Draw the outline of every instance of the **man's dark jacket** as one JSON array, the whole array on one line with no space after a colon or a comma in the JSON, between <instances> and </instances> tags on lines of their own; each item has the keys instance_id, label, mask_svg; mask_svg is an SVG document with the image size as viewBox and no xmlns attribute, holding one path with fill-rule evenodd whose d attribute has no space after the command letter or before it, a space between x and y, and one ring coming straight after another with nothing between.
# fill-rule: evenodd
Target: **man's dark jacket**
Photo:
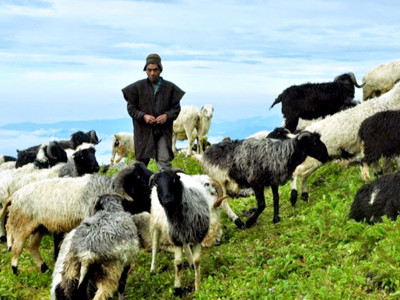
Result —
<instances>
[{"instance_id":1,"label":"man's dark jacket","mask_svg":"<svg viewBox=\"0 0 400 300\"><path fill-rule=\"evenodd\" d=\"M161 78L162 82L160 88L154 96L154 90L149 80L145 79L138 81L122 89L124 97L127 102L127 108L129 115L133 118L135 155L137 160L157 157L156 156L155 136L162 134L167 138L168 150L171 161L174 156L171 146L172 142L173 121L178 117L180 110L180 101L185 93L178 87L174 84ZM167 121L161 125L151 125L146 123L143 118L146 113L156 117L165 113L168 115Z\"/></svg>"}]
</instances>

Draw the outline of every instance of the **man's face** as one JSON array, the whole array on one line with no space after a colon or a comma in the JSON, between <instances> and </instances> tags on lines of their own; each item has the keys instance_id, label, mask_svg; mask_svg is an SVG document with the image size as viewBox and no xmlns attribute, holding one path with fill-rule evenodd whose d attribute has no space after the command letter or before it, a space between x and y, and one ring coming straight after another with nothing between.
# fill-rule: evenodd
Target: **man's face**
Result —
<instances>
[{"instance_id":1,"label":"man's face","mask_svg":"<svg viewBox=\"0 0 400 300\"><path fill-rule=\"evenodd\" d=\"M153 83L156 83L158 80L160 76L161 71L158 66L157 64L149 64L146 68L146 72L149 80Z\"/></svg>"}]
</instances>

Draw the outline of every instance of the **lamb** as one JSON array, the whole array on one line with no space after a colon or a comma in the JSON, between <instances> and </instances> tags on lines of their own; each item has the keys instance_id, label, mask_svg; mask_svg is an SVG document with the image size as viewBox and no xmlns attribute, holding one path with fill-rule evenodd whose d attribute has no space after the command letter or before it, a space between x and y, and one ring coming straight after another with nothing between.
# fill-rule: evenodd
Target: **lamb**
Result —
<instances>
[{"instance_id":1,"label":"lamb","mask_svg":"<svg viewBox=\"0 0 400 300\"><path fill-rule=\"evenodd\" d=\"M66 236L61 248L61 254L56 262L51 291L51 299L109 299L117 289L121 298L125 288L127 274L139 251L139 240L136 227L131 214L124 211L122 204L123 198L116 195L103 195L96 202L94 215L86 219Z\"/></svg>"},{"instance_id":2,"label":"lamb","mask_svg":"<svg viewBox=\"0 0 400 300\"><path fill-rule=\"evenodd\" d=\"M14 273L17 274L18 270L17 266L24 242L28 236L32 235L29 249L37 266L43 271L47 270L47 266L40 257L39 246L44 231L39 229L45 229L51 233L61 234L68 232L80 224L81 221L90 216L95 202L98 197L107 194L115 193L120 194L123 198L127 194L137 203L140 201L151 201L145 199L143 200L137 199L144 194L139 187L143 182L141 178L146 176L133 167L132 172L136 176L130 176L124 175L125 180L129 183L139 188L130 188L125 185L124 179L119 179L118 174L114 180L106 176L85 174L84 176L73 178L53 178L31 183L25 186L14 193L12 200L12 204L9 208L9 218L6 226L7 230L7 243L12 252L12 268ZM129 211L130 206L125 203L124 206ZM139 168L144 164L139 163ZM133 180L132 184L127 180ZM149 182L145 182L147 187ZM142 204L143 208L147 204Z\"/></svg>"},{"instance_id":3,"label":"lamb","mask_svg":"<svg viewBox=\"0 0 400 300\"><path fill-rule=\"evenodd\" d=\"M120 132L116 134L114 134L113 145L112 150L110 167L112 167L114 164L115 155L118 154L118 158L116 159L115 163L120 163L121 159L125 157L130 153L134 152L133 135L133 133L127 132Z\"/></svg>"},{"instance_id":4,"label":"lamb","mask_svg":"<svg viewBox=\"0 0 400 300\"><path fill-rule=\"evenodd\" d=\"M363 80L366 83L363 88L363 101L376 97L378 97L392 89L395 84L400 81L400 60L398 60L383 64L382 64L371 69L364 75Z\"/></svg>"},{"instance_id":5,"label":"lamb","mask_svg":"<svg viewBox=\"0 0 400 300\"><path fill-rule=\"evenodd\" d=\"M195 273L195 289L198 290L200 282L200 266L201 244L210 228L211 209L208 198L211 197L215 200L213 207L217 207L221 204L222 198L217 198L218 193L214 190L212 194L210 193L211 183L210 177L203 180L209 180L210 184L208 188L205 188L198 176L194 177L172 170L155 173L150 180L150 185L153 186L151 197L151 222L150 226L153 239L151 272L155 271L160 234L163 234L168 236L175 249L175 273L174 294L182 296L181 279L181 271L183 264L183 248L190 264L194 265ZM193 244L193 255L189 245Z\"/></svg>"},{"instance_id":6,"label":"lamb","mask_svg":"<svg viewBox=\"0 0 400 300\"><path fill-rule=\"evenodd\" d=\"M335 114L312 124L306 128L307 131L319 133L321 136L321 140L327 147L329 155L333 158L343 158L347 159L351 157L361 158L361 143L357 136L362 122L367 118L378 112L389 110L400 110L400 83L397 83L392 90L378 97L362 103L355 107ZM297 179L300 178L300 185L301 197L306 201L308 200L307 179L315 170L321 166L321 163L311 158L307 158L304 163L297 167L293 175L291 200L292 204L296 202L297 196Z\"/></svg>"},{"instance_id":7,"label":"lamb","mask_svg":"<svg viewBox=\"0 0 400 300\"><path fill-rule=\"evenodd\" d=\"M285 118L285 127L293 133L296 129L299 118L308 119L314 119L333 114L350 105L355 105L358 103L353 101L354 97L354 86L361 88L364 84L358 86L354 73L349 72L336 77L333 82L323 83L308 83L296 86L292 86L286 89L279 95L270 108L282 101L282 112Z\"/></svg>"},{"instance_id":8,"label":"lamb","mask_svg":"<svg viewBox=\"0 0 400 300\"><path fill-rule=\"evenodd\" d=\"M400 123L400 110L395 111L392 110L388 111L379 112L369 117L362 122L360 128L358 135L362 143L364 158L363 156L362 163L364 164L363 175L364 180L369 177L368 166L374 165L376 173L381 173L382 171L379 165L379 159L383 157L388 160L400 154L400 131L398 127Z\"/></svg>"},{"instance_id":9,"label":"lamb","mask_svg":"<svg viewBox=\"0 0 400 300\"><path fill-rule=\"evenodd\" d=\"M382 216L386 215L390 220L396 220L400 210L400 171L399 173L387 175L372 182L364 185L358 190L351 207L350 218L351 218L357 221L365 221L371 224L382 221Z\"/></svg>"},{"instance_id":10,"label":"lamb","mask_svg":"<svg viewBox=\"0 0 400 300\"><path fill-rule=\"evenodd\" d=\"M180 113L176 119L173 124L173 130L172 143L173 151L176 152L176 147L175 145L177 140L184 140L188 139L189 144L187 150L187 156L190 156L193 148L194 140L197 139L197 153L203 153L203 138L208 132L210 128L212 118L214 109L212 105L208 104L199 109L199 108L195 106L183 106Z\"/></svg>"},{"instance_id":11,"label":"lamb","mask_svg":"<svg viewBox=\"0 0 400 300\"><path fill-rule=\"evenodd\" d=\"M295 168L305 160L307 156L311 156L319 160L324 163L330 159L325 145L321 142L319 134L307 132L302 132L296 138L285 140L279 140L265 139L261 140L253 139L228 141L212 145L204 154L201 161L203 172L221 183L223 190L225 196L230 189L237 193L239 188L252 188L255 194L257 201L257 208L254 212L248 219L246 223L246 227L251 227L256 221L258 217L265 208L264 188L270 186L273 194L274 206L274 212L273 223L280 222L279 211L279 200L278 187L289 180ZM228 216L233 219L236 225L240 228L244 228L244 224L236 214L232 213Z\"/></svg>"},{"instance_id":12,"label":"lamb","mask_svg":"<svg viewBox=\"0 0 400 300\"><path fill-rule=\"evenodd\" d=\"M0 203L3 205L0 213L0 239L5 242L5 235L6 237L4 226L6 212L9 205L11 204L12 196L17 190L32 182L33 182L56 177L76 177L85 174L98 172L99 166L95 157L95 151L94 148L79 150L73 154L73 161L71 162L57 164L57 165L50 169L42 169L38 170L34 168L29 168L29 165L23 168L11 170L3 175L0 179Z\"/></svg>"}]
</instances>

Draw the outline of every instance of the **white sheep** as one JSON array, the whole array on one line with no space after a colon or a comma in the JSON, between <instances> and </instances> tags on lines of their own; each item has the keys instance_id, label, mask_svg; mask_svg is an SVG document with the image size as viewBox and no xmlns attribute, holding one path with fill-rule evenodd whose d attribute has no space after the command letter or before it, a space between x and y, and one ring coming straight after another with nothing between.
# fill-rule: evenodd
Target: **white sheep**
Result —
<instances>
[{"instance_id":1,"label":"white sheep","mask_svg":"<svg viewBox=\"0 0 400 300\"><path fill-rule=\"evenodd\" d=\"M374 67L371 69L364 75L363 80L366 83L363 88L363 100L367 100L375 97L379 97L380 95L385 93L392 89L395 84L400 81L400 60L397 60Z\"/></svg>"},{"instance_id":2,"label":"white sheep","mask_svg":"<svg viewBox=\"0 0 400 300\"><path fill-rule=\"evenodd\" d=\"M69 233L64 240L56 263L51 291L51 299L86 299L88 294L94 294L93 300L106 299L113 296L114 291L118 290L121 299L125 289L126 277L131 265L135 262L136 256L139 251L139 240L136 227L131 214L124 211L122 204L123 198L117 195L102 195L95 204L96 211L94 215L86 219L76 228Z\"/></svg>"},{"instance_id":3,"label":"white sheep","mask_svg":"<svg viewBox=\"0 0 400 300\"><path fill-rule=\"evenodd\" d=\"M214 109L212 105L206 104L200 109L195 106L182 106L181 111L177 118L173 124L173 130L172 143L173 151L176 152L176 147L175 145L177 140L188 140L187 156L191 155L195 139L197 139L197 153L203 153L203 138L208 132L210 128L212 118Z\"/></svg>"},{"instance_id":4,"label":"white sheep","mask_svg":"<svg viewBox=\"0 0 400 300\"><path fill-rule=\"evenodd\" d=\"M210 177L200 181L199 175L194 177L172 170L155 173L150 180L150 185L153 186L151 198L151 215L150 228L153 239L151 272L154 272L156 265L156 258L159 247L159 241L160 235L168 236L175 249L175 273L174 294L182 296L181 281L181 272L183 261L183 248L190 265L194 265L195 273L195 289L198 290L200 282L200 266L201 244L210 229L211 209L218 207L223 199L218 197L221 187L218 188L219 192L213 187ZM208 197L212 197L214 201L213 207L210 207ZM208 185L203 184L205 180L209 180ZM193 255L191 249L189 245L193 245Z\"/></svg>"},{"instance_id":5,"label":"white sheep","mask_svg":"<svg viewBox=\"0 0 400 300\"><path fill-rule=\"evenodd\" d=\"M114 164L114 160L117 153L118 157L115 161L115 163L120 163L121 159L125 157L130 153L134 152L134 146L133 133L129 132L121 132L114 134L112 150L110 165L111 168Z\"/></svg>"},{"instance_id":6,"label":"white sheep","mask_svg":"<svg viewBox=\"0 0 400 300\"><path fill-rule=\"evenodd\" d=\"M394 109L400 109L400 83L397 83L393 89L377 98L372 99L354 107L327 117L306 127L307 131L319 133L321 136L321 140L327 147L329 155L333 158L348 158L354 156L358 158L362 158L362 153L361 142L358 137L358 133L362 122L367 118L378 112ZM307 185L307 179L315 170L321 166L321 163L312 158L307 158L302 164L298 166L293 174L291 202L296 203L297 193L297 179L300 178L300 188L302 198L307 201L308 197Z\"/></svg>"}]
</instances>

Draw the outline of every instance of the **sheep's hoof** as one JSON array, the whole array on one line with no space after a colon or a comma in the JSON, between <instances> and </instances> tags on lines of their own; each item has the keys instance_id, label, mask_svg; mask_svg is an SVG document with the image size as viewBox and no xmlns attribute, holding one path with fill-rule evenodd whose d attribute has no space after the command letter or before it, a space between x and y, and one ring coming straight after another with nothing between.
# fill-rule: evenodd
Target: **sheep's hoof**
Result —
<instances>
[{"instance_id":1,"label":"sheep's hoof","mask_svg":"<svg viewBox=\"0 0 400 300\"><path fill-rule=\"evenodd\" d=\"M12 268L13 274L18 276L18 267L16 266L12 266Z\"/></svg>"},{"instance_id":2,"label":"sheep's hoof","mask_svg":"<svg viewBox=\"0 0 400 300\"><path fill-rule=\"evenodd\" d=\"M6 249L10 252L11 252L12 248L11 246Z\"/></svg>"},{"instance_id":3,"label":"sheep's hoof","mask_svg":"<svg viewBox=\"0 0 400 300\"><path fill-rule=\"evenodd\" d=\"M277 223L281 221L279 220L281 220L279 216L274 216L273 219L273 223Z\"/></svg>"},{"instance_id":4,"label":"sheep's hoof","mask_svg":"<svg viewBox=\"0 0 400 300\"><path fill-rule=\"evenodd\" d=\"M1 242L6 242L7 240L6 236L1 236L0 239Z\"/></svg>"},{"instance_id":5,"label":"sheep's hoof","mask_svg":"<svg viewBox=\"0 0 400 300\"><path fill-rule=\"evenodd\" d=\"M249 218L246 222L246 227L249 228L253 226L255 224L256 220L256 219Z\"/></svg>"},{"instance_id":6,"label":"sheep's hoof","mask_svg":"<svg viewBox=\"0 0 400 300\"><path fill-rule=\"evenodd\" d=\"M292 206L296 206L295 205L297 201L298 194L297 190L294 190L294 188L291 192L290 203L291 201Z\"/></svg>"},{"instance_id":7,"label":"sheep's hoof","mask_svg":"<svg viewBox=\"0 0 400 300\"><path fill-rule=\"evenodd\" d=\"M309 193L305 192L301 194L301 199L306 202L308 202L308 194Z\"/></svg>"},{"instance_id":8,"label":"sheep's hoof","mask_svg":"<svg viewBox=\"0 0 400 300\"><path fill-rule=\"evenodd\" d=\"M176 296L182 298L183 294L183 291L181 287L174 287L174 296Z\"/></svg>"},{"instance_id":9,"label":"sheep's hoof","mask_svg":"<svg viewBox=\"0 0 400 300\"><path fill-rule=\"evenodd\" d=\"M46 263L44 263L40 266L42 267L40 268L42 273L45 273L48 269L49 271L48 265L47 267Z\"/></svg>"},{"instance_id":10,"label":"sheep's hoof","mask_svg":"<svg viewBox=\"0 0 400 300\"><path fill-rule=\"evenodd\" d=\"M239 218L236 218L234 222L239 229L244 229L245 227L245 225L243 221Z\"/></svg>"}]
</instances>

